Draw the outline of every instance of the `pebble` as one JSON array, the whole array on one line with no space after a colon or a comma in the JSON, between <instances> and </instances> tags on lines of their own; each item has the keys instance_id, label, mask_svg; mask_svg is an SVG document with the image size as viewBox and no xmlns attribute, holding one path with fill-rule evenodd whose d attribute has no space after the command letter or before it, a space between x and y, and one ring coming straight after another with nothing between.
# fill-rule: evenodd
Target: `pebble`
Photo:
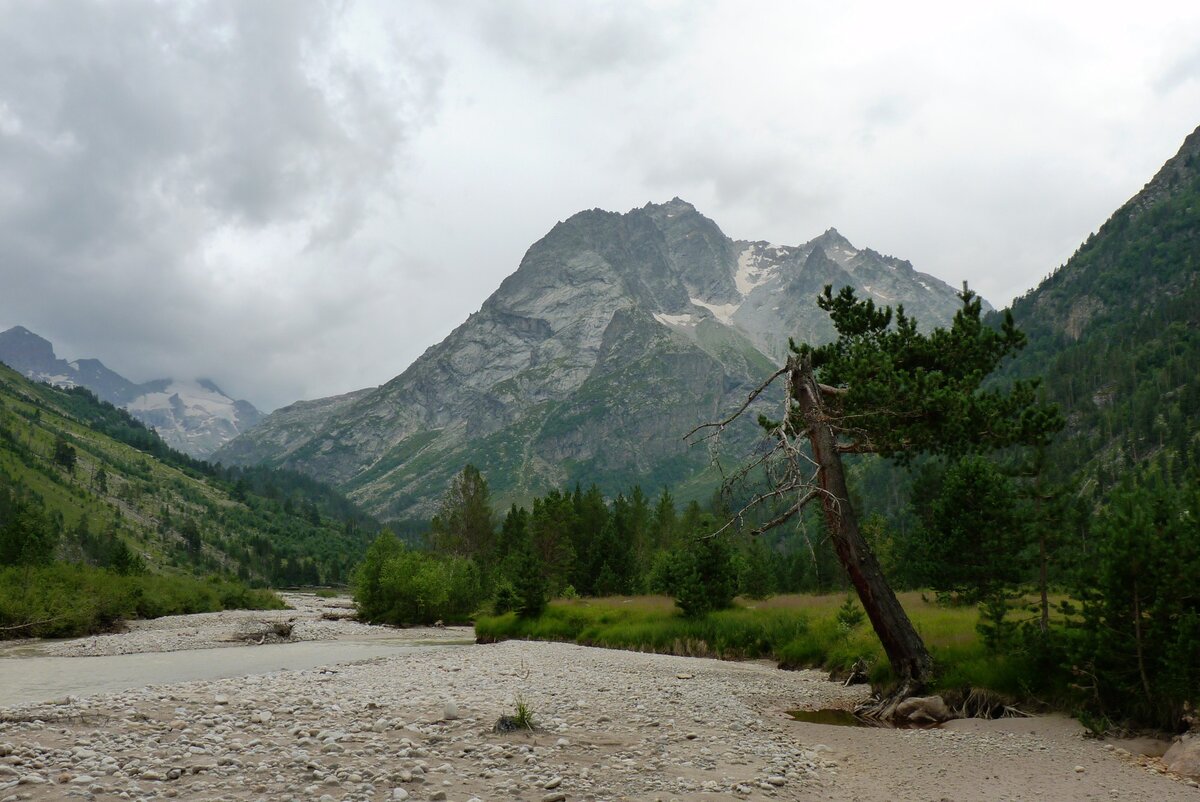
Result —
<instances>
[{"instance_id":1,"label":"pebble","mask_svg":"<svg viewBox=\"0 0 1200 802\"><path fill-rule=\"evenodd\" d=\"M751 663L733 665L660 655L589 649L568 644L507 642L493 645L423 650L331 668L148 687L54 705L17 705L0 723L0 801L21 792L36 798L236 800L410 800L529 799L562 802L578 787L580 799L828 798L842 768L827 744L806 744L776 711L799 700L813 708L857 700L865 691L820 681L814 672L786 672ZM1033 738L932 731L896 731L896 739L919 739L934 769L969 753L1021 756L1047 746ZM491 725L519 696L528 702L545 734L492 733ZM1117 751L1085 753L1082 745L1062 758L1067 766L1092 754L1114 761ZM671 682L700 674L702 682Z\"/></svg>"}]
</instances>

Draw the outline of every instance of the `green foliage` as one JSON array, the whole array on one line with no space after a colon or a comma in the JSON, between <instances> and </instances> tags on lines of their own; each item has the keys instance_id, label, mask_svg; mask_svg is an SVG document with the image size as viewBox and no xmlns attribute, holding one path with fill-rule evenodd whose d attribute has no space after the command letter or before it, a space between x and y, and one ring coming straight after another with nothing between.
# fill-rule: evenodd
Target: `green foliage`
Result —
<instances>
[{"instance_id":1,"label":"green foliage","mask_svg":"<svg viewBox=\"0 0 1200 802\"><path fill-rule=\"evenodd\" d=\"M518 595L512 584L506 581L498 583L493 594L492 607L493 615L503 615L517 609L520 604L520 600Z\"/></svg>"},{"instance_id":2,"label":"green foliage","mask_svg":"<svg viewBox=\"0 0 1200 802\"><path fill-rule=\"evenodd\" d=\"M494 524L487 481L473 465L468 464L453 479L450 486L440 502L439 510L431 524L431 537L434 547L443 553L478 558L490 555L494 546Z\"/></svg>"},{"instance_id":3,"label":"green foliage","mask_svg":"<svg viewBox=\"0 0 1200 802\"><path fill-rule=\"evenodd\" d=\"M60 435L56 437L53 458L55 463L66 470L68 474L73 474L77 460L77 455L75 449Z\"/></svg>"},{"instance_id":4,"label":"green foliage","mask_svg":"<svg viewBox=\"0 0 1200 802\"><path fill-rule=\"evenodd\" d=\"M736 577L732 561L732 549L727 538L718 536L695 539L689 548L680 559L680 576L674 593L676 604L686 617L696 617L712 611L726 609L732 606L736 590Z\"/></svg>"},{"instance_id":5,"label":"green foliage","mask_svg":"<svg viewBox=\"0 0 1200 802\"><path fill-rule=\"evenodd\" d=\"M524 699L518 696L515 702L515 711L512 717L512 723L516 728L530 731L534 730L536 726L533 714L531 709Z\"/></svg>"},{"instance_id":6,"label":"green foliage","mask_svg":"<svg viewBox=\"0 0 1200 802\"><path fill-rule=\"evenodd\" d=\"M836 403L838 417L854 422L838 431L856 442L869 445L869 450L904 463L919 453L962 454L1020 444L1033 445L1043 443L1064 425L1056 406L1037 401L1037 381L1014 381L1006 391L982 386L985 378L1026 342L1008 314L997 330L983 324L981 300L968 290L962 294L963 303L950 328L937 328L927 334L918 331L916 322L898 306L893 317L891 308L877 309L871 299L859 301L852 287L845 287L835 296L828 285L816 303L829 313L839 335L834 342L818 347L791 345L797 353L810 355L820 382L845 390Z\"/></svg>"},{"instance_id":7,"label":"green foliage","mask_svg":"<svg viewBox=\"0 0 1200 802\"><path fill-rule=\"evenodd\" d=\"M861 606L853 596L847 595L843 604L839 607L836 615L836 619L839 625L847 631L852 630L861 625L866 618L865 613Z\"/></svg>"},{"instance_id":8,"label":"green foliage","mask_svg":"<svg viewBox=\"0 0 1200 802\"><path fill-rule=\"evenodd\" d=\"M355 570L353 581L353 595L359 613L364 619L369 620L381 615L387 610L390 604L383 591L382 579L385 566L392 559L400 555L404 550L403 544L390 530L384 529L369 546L364 557Z\"/></svg>"},{"instance_id":9,"label":"green foliage","mask_svg":"<svg viewBox=\"0 0 1200 802\"><path fill-rule=\"evenodd\" d=\"M307 477L270 469L226 469L193 459L168 448L154 432L80 387L67 390L32 383L0 365L0 520L6 521L3 498L18 498L31 515L48 524L47 535L52 556L136 573L142 570L203 573L231 570L244 580L262 584L310 584L344 581L366 545L375 524L332 490ZM41 526L23 526L24 537L42 532ZM11 551L14 529L6 535Z\"/></svg>"},{"instance_id":10,"label":"green foliage","mask_svg":"<svg viewBox=\"0 0 1200 802\"><path fill-rule=\"evenodd\" d=\"M518 553L512 579L517 603L513 608L521 618L535 618L542 613L547 603L547 584L543 572L543 567L531 545L527 545Z\"/></svg>"},{"instance_id":11,"label":"green foliage","mask_svg":"<svg viewBox=\"0 0 1200 802\"><path fill-rule=\"evenodd\" d=\"M935 467L929 464L925 480L917 484L915 492L923 499L918 512L921 522L912 556L920 565L921 581L939 592L954 593L963 601L974 603L1016 585L1026 576L1023 551L1028 545L1027 513L1021 509L1016 484L987 459L973 455L951 463L935 480L928 477Z\"/></svg>"},{"instance_id":12,"label":"green foliage","mask_svg":"<svg viewBox=\"0 0 1200 802\"><path fill-rule=\"evenodd\" d=\"M184 576L160 576L145 574L120 574L102 569L60 563L45 566L0 568L0 639L30 637L75 637L109 630L123 619L215 611L223 609L283 609L284 605L276 595L264 590L253 590L238 582L214 578L206 581Z\"/></svg>"},{"instance_id":13,"label":"green foliage","mask_svg":"<svg viewBox=\"0 0 1200 802\"><path fill-rule=\"evenodd\" d=\"M1112 716L1130 716L1171 728L1180 724L1185 709L1200 706L1200 599L1195 590L1200 564L1200 485L1193 482L1182 488L1174 488L1153 472L1141 481L1126 479L1099 516L1092 533L1097 549L1080 573L1078 594L1082 600L1082 618L1073 649L1081 684L1091 687L1091 702L1099 712Z\"/></svg>"},{"instance_id":14,"label":"green foliage","mask_svg":"<svg viewBox=\"0 0 1200 802\"><path fill-rule=\"evenodd\" d=\"M993 591L986 595L980 607L980 619L976 629L986 650L991 654L999 654L1010 648L1017 629L1017 624L1008 618L1009 610L1008 597L1002 592Z\"/></svg>"},{"instance_id":15,"label":"green foliage","mask_svg":"<svg viewBox=\"0 0 1200 802\"><path fill-rule=\"evenodd\" d=\"M1095 501L1103 498L1131 465L1160 457L1177 477L1200 463L1200 329L1196 326L1200 295L1196 274L1200 259L1200 176L1193 154L1190 161L1175 159L1160 174L1171 179L1121 208L1061 267L1036 288L1014 302L1011 312L1028 335L1029 345L1006 372L1011 376L1044 375L1047 396L1062 406L1070 422L1069 435L1054 444L1049 458L1054 474L1084 474L1083 487Z\"/></svg>"},{"instance_id":16,"label":"green foliage","mask_svg":"<svg viewBox=\"0 0 1200 802\"><path fill-rule=\"evenodd\" d=\"M367 621L397 625L430 624L440 620L456 623L466 622L484 599L479 569L472 560L451 555L437 555L409 549L386 529L371 546L355 574L354 595L360 618Z\"/></svg>"},{"instance_id":17,"label":"green foliage","mask_svg":"<svg viewBox=\"0 0 1200 802\"><path fill-rule=\"evenodd\" d=\"M774 578L770 565L771 556L762 538L755 537L740 551L738 565L738 588L740 595L748 598L761 600L769 597L774 591Z\"/></svg>"},{"instance_id":18,"label":"green foliage","mask_svg":"<svg viewBox=\"0 0 1200 802\"><path fill-rule=\"evenodd\" d=\"M0 565L45 565L53 561L59 536L53 524L36 504L0 486Z\"/></svg>"}]
</instances>

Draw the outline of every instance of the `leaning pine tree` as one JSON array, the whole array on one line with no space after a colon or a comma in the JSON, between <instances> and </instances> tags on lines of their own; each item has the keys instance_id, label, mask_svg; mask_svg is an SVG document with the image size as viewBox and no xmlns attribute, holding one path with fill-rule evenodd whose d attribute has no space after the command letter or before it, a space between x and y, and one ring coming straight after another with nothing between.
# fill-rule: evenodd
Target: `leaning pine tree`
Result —
<instances>
[{"instance_id":1,"label":"leaning pine tree","mask_svg":"<svg viewBox=\"0 0 1200 802\"><path fill-rule=\"evenodd\" d=\"M854 587L889 660L898 685L875 712L887 718L898 701L920 692L933 678L933 660L894 593L863 536L847 488L841 455L871 453L905 464L918 454L959 455L1004 447L1042 444L1063 426L1057 407L1037 401L1037 381L1017 381L1005 389L981 387L1002 359L1024 346L1025 339L1008 313L999 331L983 324L980 300L967 288L961 295L963 304L950 327L923 334L901 308L877 308L872 300L859 300L850 286L835 295L828 285L816 303L829 313L838 335L834 342L818 347L791 342L792 356L730 418L698 428L712 438L744 414L761 394L779 378L787 377L787 408L781 422L758 417L774 446L732 477L734 482L764 468L769 484L726 525L738 523L746 512L762 504L781 505L783 511L753 532L759 534L793 519L809 502L820 501L835 553Z\"/></svg>"}]
</instances>

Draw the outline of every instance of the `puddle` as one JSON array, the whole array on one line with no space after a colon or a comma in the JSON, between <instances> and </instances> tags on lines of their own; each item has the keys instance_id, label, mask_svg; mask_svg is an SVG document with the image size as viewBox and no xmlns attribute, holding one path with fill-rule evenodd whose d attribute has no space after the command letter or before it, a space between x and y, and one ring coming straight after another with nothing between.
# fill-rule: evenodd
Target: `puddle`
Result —
<instances>
[{"instance_id":1,"label":"puddle","mask_svg":"<svg viewBox=\"0 0 1200 802\"><path fill-rule=\"evenodd\" d=\"M891 729L927 729L936 728L939 724L920 724L908 722L897 724L859 716L850 710L838 709L804 710L787 710L787 715L794 720L806 723L839 726L880 728Z\"/></svg>"},{"instance_id":2,"label":"puddle","mask_svg":"<svg viewBox=\"0 0 1200 802\"><path fill-rule=\"evenodd\" d=\"M839 709L823 709L821 710L793 710L787 711L787 715L798 722L839 726L866 727L875 727L884 726L879 722L873 722L856 716L852 711Z\"/></svg>"}]
</instances>

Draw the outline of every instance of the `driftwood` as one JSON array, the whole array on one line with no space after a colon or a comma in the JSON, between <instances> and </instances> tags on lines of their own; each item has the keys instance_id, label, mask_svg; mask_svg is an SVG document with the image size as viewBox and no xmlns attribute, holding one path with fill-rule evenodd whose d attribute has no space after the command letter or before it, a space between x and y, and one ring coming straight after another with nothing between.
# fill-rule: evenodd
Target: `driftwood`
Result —
<instances>
[{"instance_id":1,"label":"driftwood","mask_svg":"<svg viewBox=\"0 0 1200 802\"><path fill-rule=\"evenodd\" d=\"M294 626L292 622L263 622L261 627L252 631L241 633L234 639L260 645L269 642L285 642L291 640Z\"/></svg>"}]
</instances>

